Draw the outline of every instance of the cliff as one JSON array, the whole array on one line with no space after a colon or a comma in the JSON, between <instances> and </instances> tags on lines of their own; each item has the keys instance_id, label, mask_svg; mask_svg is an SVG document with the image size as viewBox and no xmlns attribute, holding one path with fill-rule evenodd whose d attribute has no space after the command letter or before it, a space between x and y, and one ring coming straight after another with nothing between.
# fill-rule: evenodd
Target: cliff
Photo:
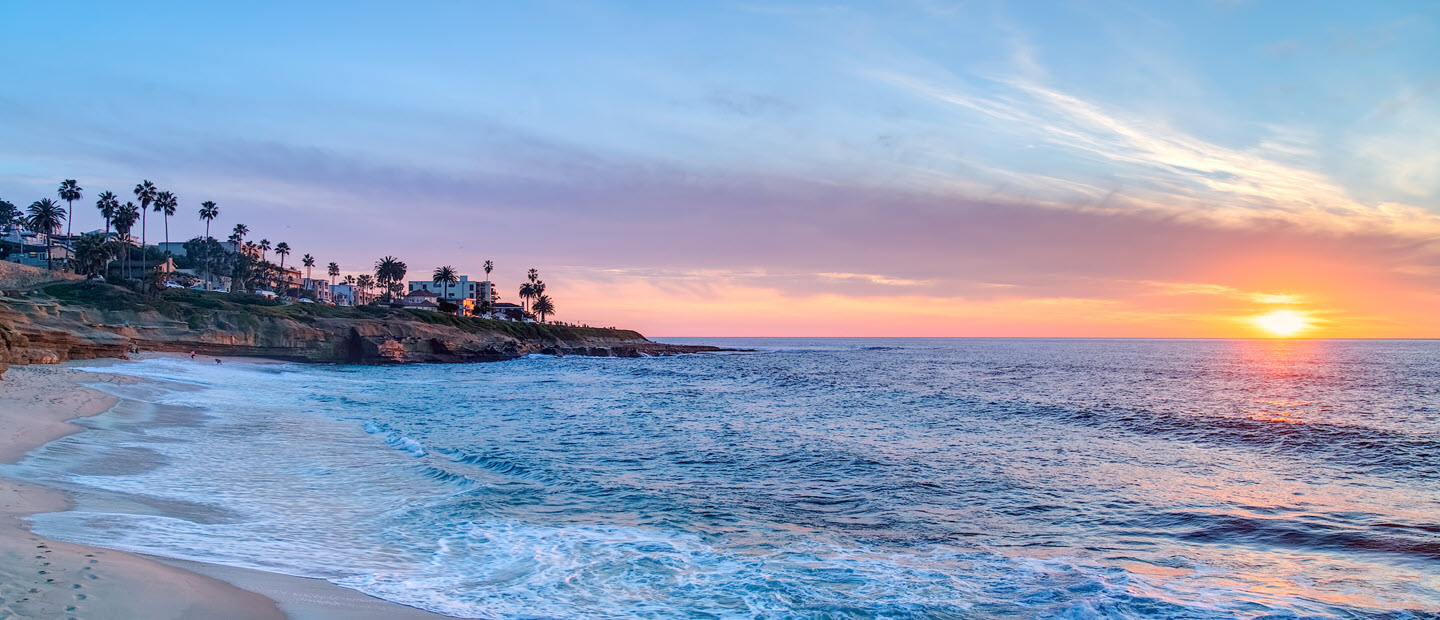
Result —
<instances>
[{"instance_id":1,"label":"cliff","mask_svg":"<svg viewBox=\"0 0 1440 620\"><path fill-rule=\"evenodd\" d=\"M711 347L660 344L630 330L568 327L460 317L422 311L367 307L343 308L314 304L283 305L259 297L170 289L150 296L97 281L59 283L0 296L0 373L7 364L54 363L75 359L124 356L133 351L196 352L207 355L256 356L295 361L358 364L479 362L512 359L531 353L626 357L654 356L719 350Z\"/></svg>"}]
</instances>

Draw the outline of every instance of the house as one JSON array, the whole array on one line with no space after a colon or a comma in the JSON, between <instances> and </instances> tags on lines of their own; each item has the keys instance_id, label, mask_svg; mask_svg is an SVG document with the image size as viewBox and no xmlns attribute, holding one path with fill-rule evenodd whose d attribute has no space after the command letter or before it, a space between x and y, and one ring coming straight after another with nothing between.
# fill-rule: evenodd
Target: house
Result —
<instances>
[{"instance_id":1,"label":"house","mask_svg":"<svg viewBox=\"0 0 1440 620\"><path fill-rule=\"evenodd\" d=\"M187 255L186 250L184 246L185 242L180 242L163 242L154 244L155 247L176 257L183 257ZM228 252L236 252L236 243L229 241L221 241L217 240L221 247Z\"/></svg>"},{"instance_id":2,"label":"house","mask_svg":"<svg viewBox=\"0 0 1440 620\"><path fill-rule=\"evenodd\" d=\"M176 265L169 256L162 260L149 260L133 259L128 262L129 271L128 275L132 278L139 278L156 271L167 274L171 274L177 271ZM124 275L127 262L120 259L114 259L107 265L107 273L112 272Z\"/></svg>"},{"instance_id":3,"label":"house","mask_svg":"<svg viewBox=\"0 0 1440 620\"><path fill-rule=\"evenodd\" d=\"M524 315L522 307L516 304L505 302L492 303L491 317L495 318L511 320L522 320Z\"/></svg>"},{"instance_id":4,"label":"house","mask_svg":"<svg viewBox=\"0 0 1440 620\"><path fill-rule=\"evenodd\" d=\"M438 311L439 307L438 302L438 295L426 289L421 288L413 290L402 299L402 304L407 308L434 311Z\"/></svg>"},{"instance_id":5,"label":"house","mask_svg":"<svg viewBox=\"0 0 1440 620\"><path fill-rule=\"evenodd\" d=\"M304 278L301 282L301 288L307 291L313 291L317 302L328 303L332 301L330 289L332 285L329 280L322 279Z\"/></svg>"},{"instance_id":6,"label":"house","mask_svg":"<svg viewBox=\"0 0 1440 620\"><path fill-rule=\"evenodd\" d=\"M341 284L327 286L325 294L332 303L341 306L352 306L357 305L356 287L346 284Z\"/></svg>"},{"instance_id":7,"label":"house","mask_svg":"<svg viewBox=\"0 0 1440 620\"><path fill-rule=\"evenodd\" d=\"M457 283L447 285L438 285L431 281L408 281L408 291L426 290L439 296L443 295L448 300L459 305L459 300L468 299L475 300L494 299L495 292L491 281L472 281L462 274Z\"/></svg>"}]
</instances>

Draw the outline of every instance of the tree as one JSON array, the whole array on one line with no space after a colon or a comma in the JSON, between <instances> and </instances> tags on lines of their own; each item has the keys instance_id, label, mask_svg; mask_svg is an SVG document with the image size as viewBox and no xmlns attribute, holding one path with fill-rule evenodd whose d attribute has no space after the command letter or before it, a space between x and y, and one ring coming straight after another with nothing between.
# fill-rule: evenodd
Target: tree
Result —
<instances>
[{"instance_id":1,"label":"tree","mask_svg":"<svg viewBox=\"0 0 1440 620\"><path fill-rule=\"evenodd\" d=\"M335 262L330 262L327 267L327 272L331 280L332 287L335 283L334 278L340 275L340 269L339 265Z\"/></svg>"},{"instance_id":2,"label":"tree","mask_svg":"<svg viewBox=\"0 0 1440 620\"><path fill-rule=\"evenodd\" d=\"M288 243L282 241L276 245L275 250L280 257L279 271L282 277L285 281L283 288L288 290L290 283L288 278L288 274L284 269L284 262L286 257L291 253L291 249Z\"/></svg>"},{"instance_id":3,"label":"tree","mask_svg":"<svg viewBox=\"0 0 1440 620\"><path fill-rule=\"evenodd\" d=\"M359 299L363 296L368 298L369 292L375 283L374 278L368 274L362 274L356 278L356 284L359 289L360 293L357 297L356 301L357 305L363 302Z\"/></svg>"},{"instance_id":4,"label":"tree","mask_svg":"<svg viewBox=\"0 0 1440 620\"><path fill-rule=\"evenodd\" d=\"M210 239L210 225L212 220L218 217L220 212L215 202L211 201L203 201L199 210L199 216L201 220L205 221L206 225L205 237Z\"/></svg>"},{"instance_id":5,"label":"tree","mask_svg":"<svg viewBox=\"0 0 1440 620\"><path fill-rule=\"evenodd\" d=\"M74 179L68 179L61 182L57 193L60 199L67 202L67 212L73 214L73 201L82 199L82 189ZM71 237L73 229L73 218L67 219L67 238Z\"/></svg>"},{"instance_id":6,"label":"tree","mask_svg":"<svg viewBox=\"0 0 1440 620\"><path fill-rule=\"evenodd\" d=\"M526 311L528 308L528 300L534 296L534 288L532 282L524 282L519 289L518 294L522 301L522 311Z\"/></svg>"},{"instance_id":7,"label":"tree","mask_svg":"<svg viewBox=\"0 0 1440 620\"><path fill-rule=\"evenodd\" d=\"M307 253L302 258L302 263L306 270L306 279L310 280L312 275L311 270L316 263L315 257Z\"/></svg>"},{"instance_id":8,"label":"tree","mask_svg":"<svg viewBox=\"0 0 1440 620\"><path fill-rule=\"evenodd\" d=\"M18 224L22 219L22 215L18 208L12 203L8 201L0 200L0 226L4 227L7 234L9 233L10 229Z\"/></svg>"},{"instance_id":9,"label":"tree","mask_svg":"<svg viewBox=\"0 0 1440 620\"><path fill-rule=\"evenodd\" d=\"M105 191L98 196L96 206L102 215L105 221L105 232L108 237L113 219L120 206L117 196L109 191Z\"/></svg>"},{"instance_id":10,"label":"tree","mask_svg":"<svg viewBox=\"0 0 1440 620\"><path fill-rule=\"evenodd\" d=\"M165 243L167 247L166 254L170 253L168 249L168 217L173 216L178 206L178 199L172 192L166 191L162 191L157 194L155 199L154 206L155 212L162 213L162 218L164 222L165 238Z\"/></svg>"},{"instance_id":11,"label":"tree","mask_svg":"<svg viewBox=\"0 0 1440 620\"><path fill-rule=\"evenodd\" d=\"M442 287L443 293L441 299L443 300L448 299L448 287L458 282L458 278L455 270L449 265L436 268L432 275L432 281L438 286Z\"/></svg>"},{"instance_id":12,"label":"tree","mask_svg":"<svg viewBox=\"0 0 1440 620\"><path fill-rule=\"evenodd\" d=\"M375 268L376 279L384 290L387 300L393 300L400 282L404 280L408 268L406 264L392 256L387 256L377 261Z\"/></svg>"},{"instance_id":13,"label":"tree","mask_svg":"<svg viewBox=\"0 0 1440 620\"><path fill-rule=\"evenodd\" d=\"M491 273L494 267L493 260L486 260L483 264L483 269L486 275L486 280L489 281Z\"/></svg>"},{"instance_id":14,"label":"tree","mask_svg":"<svg viewBox=\"0 0 1440 620\"><path fill-rule=\"evenodd\" d=\"M531 308L539 317L540 322L545 322L545 316L555 313L555 308L551 299L548 295L541 294L537 296Z\"/></svg>"},{"instance_id":15,"label":"tree","mask_svg":"<svg viewBox=\"0 0 1440 620\"><path fill-rule=\"evenodd\" d=\"M124 277L130 277L129 261L131 253L130 249L133 239L131 232L133 226L141 217L141 211L134 203L128 202L117 209L113 222L117 233L120 237L123 254Z\"/></svg>"},{"instance_id":16,"label":"tree","mask_svg":"<svg viewBox=\"0 0 1440 620\"><path fill-rule=\"evenodd\" d=\"M265 253L272 248L271 242L267 239L262 239L256 246L260 252L260 259L263 263L265 260Z\"/></svg>"},{"instance_id":17,"label":"tree","mask_svg":"<svg viewBox=\"0 0 1440 620\"><path fill-rule=\"evenodd\" d=\"M233 229L232 234L233 241L235 244L237 253L240 249L240 246L243 241L244 237L248 234L249 230L247 226L243 224L236 224Z\"/></svg>"},{"instance_id":18,"label":"tree","mask_svg":"<svg viewBox=\"0 0 1440 620\"><path fill-rule=\"evenodd\" d=\"M56 230L65 223L67 214L65 208L49 198L45 198L30 205L27 209L28 213L24 226L37 233L45 232L46 238L46 253L47 269L53 269L53 236Z\"/></svg>"},{"instance_id":19,"label":"tree","mask_svg":"<svg viewBox=\"0 0 1440 620\"><path fill-rule=\"evenodd\" d=\"M158 191L155 185L147 180L145 180L134 188L133 193L140 202L139 210L142 230L141 241L142 249L146 244L146 213L148 212L150 205L155 199Z\"/></svg>"},{"instance_id":20,"label":"tree","mask_svg":"<svg viewBox=\"0 0 1440 620\"><path fill-rule=\"evenodd\" d=\"M215 277L230 268L230 253L217 241L210 236L197 237L185 242L184 246L187 256L193 260L195 269L204 275L207 282L213 282Z\"/></svg>"},{"instance_id":21,"label":"tree","mask_svg":"<svg viewBox=\"0 0 1440 620\"><path fill-rule=\"evenodd\" d=\"M82 236L74 245L72 260L72 265L76 273L92 276L102 273L115 254L115 244L106 239L106 235L91 233Z\"/></svg>"}]
</instances>

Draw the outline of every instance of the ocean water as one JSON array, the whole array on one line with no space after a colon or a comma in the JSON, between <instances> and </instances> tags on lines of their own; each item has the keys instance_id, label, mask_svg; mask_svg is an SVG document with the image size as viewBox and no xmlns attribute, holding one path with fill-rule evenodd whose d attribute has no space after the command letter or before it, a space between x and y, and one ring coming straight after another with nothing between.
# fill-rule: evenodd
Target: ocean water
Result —
<instances>
[{"instance_id":1,"label":"ocean water","mask_svg":"<svg viewBox=\"0 0 1440 620\"><path fill-rule=\"evenodd\" d=\"M543 357L476 365L373 367L196 363L164 358L96 369L158 380L103 388L127 399L109 413L79 422L90 430L49 444L3 473L76 493L75 510L32 517L39 533L75 542L325 579L392 601L462 618L1423 618L1440 614L1440 341L692 340L755 348L756 352L639 359Z\"/></svg>"}]
</instances>

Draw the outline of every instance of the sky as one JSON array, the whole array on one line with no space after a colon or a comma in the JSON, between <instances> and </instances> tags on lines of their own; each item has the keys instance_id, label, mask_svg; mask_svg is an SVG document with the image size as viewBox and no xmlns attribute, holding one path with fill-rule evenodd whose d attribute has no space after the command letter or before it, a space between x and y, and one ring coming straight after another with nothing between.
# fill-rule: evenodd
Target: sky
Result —
<instances>
[{"instance_id":1,"label":"sky","mask_svg":"<svg viewBox=\"0 0 1440 620\"><path fill-rule=\"evenodd\" d=\"M86 191L75 207L77 230L103 227L93 198L106 189L126 197L142 178L180 196L172 241L201 234L200 202L219 203L219 231L244 222L252 233L358 275L386 254L401 258L417 280L444 264L478 280L488 258L504 301L512 301L527 268L539 269L562 321L636 328L651 336L941 336L1130 337L1440 337L1440 4L1231 0L1156 2L568 2L44 3L0 0L0 198L24 207L74 177Z\"/></svg>"}]
</instances>

